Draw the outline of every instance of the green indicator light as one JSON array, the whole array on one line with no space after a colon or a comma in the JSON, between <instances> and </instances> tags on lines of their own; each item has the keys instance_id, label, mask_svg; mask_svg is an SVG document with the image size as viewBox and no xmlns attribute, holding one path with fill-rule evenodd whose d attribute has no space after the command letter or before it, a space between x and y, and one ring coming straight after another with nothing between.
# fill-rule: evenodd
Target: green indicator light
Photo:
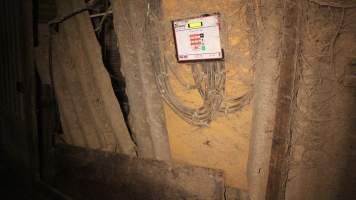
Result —
<instances>
[{"instance_id":1,"label":"green indicator light","mask_svg":"<svg viewBox=\"0 0 356 200\"><path fill-rule=\"evenodd\" d=\"M207 48L206 47L206 46L203 46L201 47L204 52Z\"/></svg>"},{"instance_id":2,"label":"green indicator light","mask_svg":"<svg viewBox=\"0 0 356 200\"><path fill-rule=\"evenodd\" d=\"M193 22L188 24L188 28L199 28L203 26L203 22Z\"/></svg>"}]
</instances>

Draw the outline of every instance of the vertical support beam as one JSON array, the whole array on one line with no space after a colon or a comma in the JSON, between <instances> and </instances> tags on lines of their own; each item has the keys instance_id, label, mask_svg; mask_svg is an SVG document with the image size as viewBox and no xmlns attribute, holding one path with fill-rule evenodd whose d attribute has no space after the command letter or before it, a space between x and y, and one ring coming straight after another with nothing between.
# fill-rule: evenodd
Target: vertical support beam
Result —
<instances>
[{"instance_id":1,"label":"vertical support beam","mask_svg":"<svg viewBox=\"0 0 356 200\"><path fill-rule=\"evenodd\" d=\"M293 114L292 105L294 98L294 81L296 77L294 75L296 71L298 63L298 55L299 41L297 33L298 25L298 2L295 0L285 0L283 3L283 19L281 27L282 34L281 40L281 44L279 52L279 59L280 63L279 70L279 83L277 96L275 122L273 133L272 145L267 188L266 197L267 200L280 200L285 199L285 194L287 179L288 179L291 135L291 119Z\"/></svg>"},{"instance_id":2,"label":"vertical support beam","mask_svg":"<svg viewBox=\"0 0 356 200\"><path fill-rule=\"evenodd\" d=\"M292 114L291 108L294 79L294 72L297 61L296 53L298 45L297 34L296 34L298 22L298 1L294 0L263 0L259 1L253 1L255 22L256 30L256 71L255 76L256 82L254 87L253 116L253 122L251 134L248 174L249 182L249 191L251 199L284 199L285 193L285 184L288 174L288 165L290 138L290 121Z\"/></svg>"},{"instance_id":3,"label":"vertical support beam","mask_svg":"<svg viewBox=\"0 0 356 200\"><path fill-rule=\"evenodd\" d=\"M252 31L256 29L255 34L255 45L251 48L256 48L254 58L256 67L254 89L254 96L252 104L253 108L252 126L250 139L250 143L248 167L248 186L250 198L254 200L261 199L266 199L266 195L268 180L272 144L273 132L275 124L276 106L280 64L278 56L281 43L281 39L280 35L281 31L282 11L282 0L254 0L253 5L254 17L250 18ZM254 18L257 21L253 22Z\"/></svg>"},{"instance_id":4,"label":"vertical support beam","mask_svg":"<svg viewBox=\"0 0 356 200\"><path fill-rule=\"evenodd\" d=\"M118 0L113 2L113 10L115 31L118 37L118 46L120 53L122 69L127 85L127 92L130 108L129 121L131 130L138 147L138 153L139 157L160 159L161 160L170 160L170 150L163 108L160 96L155 81L155 68L160 64L159 41L158 34L161 11L161 4L160 0Z\"/></svg>"}]
</instances>

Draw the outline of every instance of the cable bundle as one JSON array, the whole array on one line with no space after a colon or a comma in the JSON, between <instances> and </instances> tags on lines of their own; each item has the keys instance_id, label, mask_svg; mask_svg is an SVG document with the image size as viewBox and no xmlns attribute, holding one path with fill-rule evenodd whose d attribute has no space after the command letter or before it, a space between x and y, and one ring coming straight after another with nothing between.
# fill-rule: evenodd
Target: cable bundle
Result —
<instances>
[{"instance_id":1,"label":"cable bundle","mask_svg":"<svg viewBox=\"0 0 356 200\"><path fill-rule=\"evenodd\" d=\"M166 58L164 58L164 63L160 65L158 71L156 74L157 83L161 94L163 98L172 109L181 117L190 124L201 126L208 126L218 112L221 112L226 114L236 112L242 109L245 105L249 103L251 94L249 92L239 97L225 97L225 93L226 71L224 62L220 61L215 61L191 64L191 69L194 80L194 85L185 82L178 74L174 67L170 65ZM171 73L175 76L179 83L189 90L193 89L197 89L204 102L202 106L198 108L191 108L183 104L183 103L176 95L169 81L169 73Z\"/></svg>"}]
</instances>

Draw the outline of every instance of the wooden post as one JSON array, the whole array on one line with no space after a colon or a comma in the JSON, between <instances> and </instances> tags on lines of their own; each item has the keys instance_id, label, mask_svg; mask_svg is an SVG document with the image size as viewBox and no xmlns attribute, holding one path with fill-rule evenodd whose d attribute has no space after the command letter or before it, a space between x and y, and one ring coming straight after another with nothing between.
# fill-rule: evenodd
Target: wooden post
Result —
<instances>
[{"instance_id":1,"label":"wooden post","mask_svg":"<svg viewBox=\"0 0 356 200\"><path fill-rule=\"evenodd\" d=\"M126 82L126 88L130 107L129 120L130 127L135 141L138 147L138 153L139 157L160 159L161 160L170 160L170 150L167 133L163 107L155 79L155 68L160 64L159 41L158 35L161 11L160 0L118 0L113 2L114 27L118 37L118 47L120 52L121 62L121 66Z\"/></svg>"}]
</instances>

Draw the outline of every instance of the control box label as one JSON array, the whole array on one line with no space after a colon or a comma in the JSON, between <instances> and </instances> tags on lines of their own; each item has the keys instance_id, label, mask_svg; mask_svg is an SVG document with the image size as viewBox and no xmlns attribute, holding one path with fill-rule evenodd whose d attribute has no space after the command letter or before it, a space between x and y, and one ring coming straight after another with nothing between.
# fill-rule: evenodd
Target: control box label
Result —
<instances>
[{"instance_id":1,"label":"control box label","mask_svg":"<svg viewBox=\"0 0 356 200\"><path fill-rule=\"evenodd\" d=\"M196 18L185 19L173 21L173 25L177 55L178 61L189 61L210 60L223 59L223 52L221 47L220 34L219 14L215 14L213 15L207 15Z\"/></svg>"}]
</instances>

